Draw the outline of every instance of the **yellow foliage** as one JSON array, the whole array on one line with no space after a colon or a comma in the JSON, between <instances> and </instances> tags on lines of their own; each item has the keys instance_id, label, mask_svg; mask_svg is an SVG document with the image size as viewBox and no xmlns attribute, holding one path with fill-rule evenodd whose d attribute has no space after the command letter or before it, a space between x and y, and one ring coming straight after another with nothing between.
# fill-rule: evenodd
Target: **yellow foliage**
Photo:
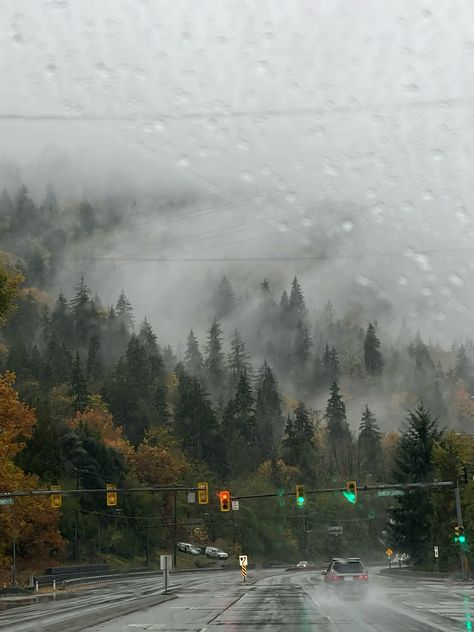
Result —
<instances>
[{"instance_id":1,"label":"yellow foliage","mask_svg":"<svg viewBox=\"0 0 474 632\"><path fill-rule=\"evenodd\" d=\"M145 437L143 443L138 446L135 455L135 464L137 476L142 483L149 484L164 485L178 482L186 473L189 469L189 465L177 442L168 431L162 428L154 428L149 431Z\"/></svg>"}]
</instances>

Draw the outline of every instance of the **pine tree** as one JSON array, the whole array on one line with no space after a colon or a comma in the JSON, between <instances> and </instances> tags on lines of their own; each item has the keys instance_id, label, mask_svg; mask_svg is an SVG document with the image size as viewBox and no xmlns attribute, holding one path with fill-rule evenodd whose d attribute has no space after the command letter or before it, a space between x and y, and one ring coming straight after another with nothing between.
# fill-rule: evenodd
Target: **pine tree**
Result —
<instances>
[{"instance_id":1,"label":"pine tree","mask_svg":"<svg viewBox=\"0 0 474 632\"><path fill-rule=\"evenodd\" d=\"M299 320L297 324L294 339L294 359L297 366L304 370L310 358L310 350L313 343L306 323Z\"/></svg>"},{"instance_id":2,"label":"pine tree","mask_svg":"<svg viewBox=\"0 0 474 632\"><path fill-rule=\"evenodd\" d=\"M115 313L119 322L123 325L128 332L132 332L134 323L133 310L131 304L128 300L124 293L123 289L122 289L115 306Z\"/></svg>"},{"instance_id":3,"label":"pine tree","mask_svg":"<svg viewBox=\"0 0 474 632\"><path fill-rule=\"evenodd\" d=\"M307 314L303 293L300 285L298 281L296 275L293 280L290 294L289 303L289 312L293 322L295 324L300 320L305 322Z\"/></svg>"},{"instance_id":4,"label":"pine tree","mask_svg":"<svg viewBox=\"0 0 474 632\"><path fill-rule=\"evenodd\" d=\"M76 352L75 359L72 367L70 380L71 394L74 398L74 404L75 410L82 411L86 409L88 398L87 385L87 381L82 369L79 354L79 352Z\"/></svg>"},{"instance_id":5,"label":"pine tree","mask_svg":"<svg viewBox=\"0 0 474 632\"><path fill-rule=\"evenodd\" d=\"M380 473L381 443L381 433L374 414L370 410L367 405L361 417L361 422L359 427L358 446L358 455L359 475L372 474L376 476Z\"/></svg>"},{"instance_id":6,"label":"pine tree","mask_svg":"<svg viewBox=\"0 0 474 632\"><path fill-rule=\"evenodd\" d=\"M51 316L51 335L54 336L57 341L69 342L72 334L73 324L72 322L68 302L61 291L57 299Z\"/></svg>"},{"instance_id":7,"label":"pine tree","mask_svg":"<svg viewBox=\"0 0 474 632\"><path fill-rule=\"evenodd\" d=\"M149 356L156 355L159 353L157 338L149 322L148 323L146 317L140 327L138 338L139 341L142 345Z\"/></svg>"},{"instance_id":8,"label":"pine tree","mask_svg":"<svg viewBox=\"0 0 474 632\"><path fill-rule=\"evenodd\" d=\"M84 344L89 337L93 315L91 301L91 291L85 283L83 274L81 276L80 281L75 290L75 294L71 302L71 312L77 339L80 344Z\"/></svg>"},{"instance_id":9,"label":"pine tree","mask_svg":"<svg viewBox=\"0 0 474 632\"><path fill-rule=\"evenodd\" d=\"M78 209L79 219L80 225L83 232L89 235L93 233L99 226L99 224L95 210L87 200L83 200L80 204Z\"/></svg>"},{"instance_id":10,"label":"pine tree","mask_svg":"<svg viewBox=\"0 0 474 632\"><path fill-rule=\"evenodd\" d=\"M467 355L466 350L464 345L461 345L458 350L456 356L456 360L454 370L454 375L457 380L462 379L468 388L472 388L474 380L473 378L474 374L472 362Z\"/></svg>"},{"instance_id":11,"label":"pine tree","mask_svg":"<svg viewBox=\"0 0 474 632\"><path fill-rule=\"evenodd\" d=\"M314 427L308 411L302 401L295 410L294 419L288 416L285 432L286 436L283 442L283 453L286 463L298 467L304 477L306 478L310 477L314 469L315 463L314 440Z\"/></svg>"},{"instance_id":12,"label":"pine tree","mask_svg":"<svg viewBox=\"0 0 474 632\"><path fill-rule=\"evenodd\" d=\"M278 446L283 434L284 421L282 413L281 397L278 391L278 386L273 372L265 361L259 371L256 394L255 414L258 450L258 461L275 460L277 455Z\"/></svg>"},{"instance_id":13,"label":"pine tree","mask_svg":"<svg viewBox=\"0 0 474 632\"><path fill-rule=\"evenodd\" d=\"M6 189L3 190L0 196L0 228L3 230L0 230L0 241L2 240L2 236L8 234L8 230L10 226L13 217L14 209L12 201Z\"/></svg>"},{"instance_id":14,"label":"pine tree","mask_svg":"<svg viewBox=\"0 0 474 632\"><path fill-rule=\"evenodd\" d=\"M224 276L219 285L215 297L215 308L216 318L219 319L227 317L236 307L236 299L229 282L226 276Z\"/></svg>"},{"instance_id":15,"label":"pine tree","mask_svg":"<svg viewBox=\"0 0 474 632\"><path fill-rule=\"evenodd\" d=\"M288 323L290 309L290 306L288 296L286 290L284 290L281 296L279 307L279 313L280 323L285 327Z\"/></svg>"},{"instance_id":16,"label":"pine tree","mask_svg":"<svg viewBox=\"0 0 474 632\"><path fill-rule=\"evenodd\" d=\"M433 447L442 435L435 420L433 420L430 413L421 401L414 410L409 412L403 433L398 447L396 463L394 474L395 481L402 484L412 482L420 483L432 481L435 473L432 457ZM432 507L430 495L424 490L414 490L399 498L397 507L393 515L393 522L391 526L391 540L398 549L409 554L415 565L420 565L427 561L431 552L431 535L429 526Z\"/></svg>"},{"instance_id":17,"label":"pine tree","mask_svg":"<svg viewBox=\"0 0 474 632\"><path fill-rule=\"evenodd\" d=\"M59 213L59 206L55 192L52 184L50 183L47 185L45 197L41 205L42 219L43 224L46 228L50 228L57 220Z\"/></svg>"},{"instance_id":18,"label":"pine tree","mask_svg":"<svg viewBox=\"0 0 474 632\"><path fill-rule=\"evenodd\" d=\"M201 375L203 367L203 360L198 341L192 329L191 330L187 338L184 366L189 375L198 377Z\"/></svg>"},{"instance_id":19,"label":"pine tree","mask_svg":"<svg viewBox=\"0 0 474 632\"><path fill-rule=\"evenodd\" d=\"M227 359L231 389L235 389L241 374L245 374L249 378L251 377L252 369L249 359L249 355L246 349L246 346L237 329L236 329L231 340L230 345L231 350L228 355Z\"/></svg>"},{"instance_id":20,"label":"pine tree","mask_svg":"<svg viewBox=\"0 0 474 632\"><path fill-rule=\"evenodd\" d=\"M364 354L365 366L368 374L372 376L380 375L383 371L383 358L380 350L380 341L377 335L373 324L369 322L364 343Z\"/></svg>"},{"instance_id":21,"label":"pine tree","mask_svg":"<svg viewBox=\"0 0 474 632\"><path fill-rule=\"evenodd\" d=\"M254 400L251 387L246 374L241 372L234 396L225 408L223 416L223 432L227 439L226 444L228 448L226 458L230 477L234 478L241 474L253 471L257 465L255 461L256 451L256 427L254 409Z\"/></svg>"},{"instance_id":22,"label":"pine tree","mask_svg":"<svg viewBox=\"0 0 474 632\"><path fill-rule=\"evenodd\" d=\"M39 229L39 219L38 210L34 203L26 186L22 185L15 200L14 211L10 227L11 231L17 234L25 234L25 231L34 233L35 231Z\"/></svg>"},{"instance_id":23,"label":"pine tree","mask_svg":"<svg viewBox=\"0 0 474 632\"><path fill-rule=\"evenodd\" d=\"M334 347L329 348L329 347L326 343L322 362L324 371L326 376L326 384L331 384L338 379L340 374L340 370L339 359L337 351Z\"/></svg>"},{"instance_id":24,"label":"pine tree","mask_svg":"<svg viewBox=\"0 0 474 632\"><path fill-rule=\"evenodd\" d=\"M208 333L208 342L206 348L206 357L205 362L207 382L213 396L219 395L223 385L225 372L224 367L224 355L222 351L222 331L217 320L214 318Z\"/></svg>"},{"instance_id":25,"label":"pine tree","mask_svg":"<svg viewBox=\"0 0 474 632\"><path fill-rule=\"evenodd\" d=\"M95 382L101 376L104 369L104 364L101 351L101 343L99 338L97 335L93 335L89 340L86 368L87 380L90 382Z\"/></svg>"},{"instance_id":26,"label":"pine tree","mask_svg":"<svg viewBox=\"0 0 474 632\"><path fill-rule=\"evenodd\" d=\"M327 426L327 437L330 465L332 472L341 475L345 473L350 473L352 468L350 449L351 441L351 433L347 421L345 405L342 398L337 381L334 381L330 388L330 396L328 400L325 415Z\"/></svg>"}]
</instances>

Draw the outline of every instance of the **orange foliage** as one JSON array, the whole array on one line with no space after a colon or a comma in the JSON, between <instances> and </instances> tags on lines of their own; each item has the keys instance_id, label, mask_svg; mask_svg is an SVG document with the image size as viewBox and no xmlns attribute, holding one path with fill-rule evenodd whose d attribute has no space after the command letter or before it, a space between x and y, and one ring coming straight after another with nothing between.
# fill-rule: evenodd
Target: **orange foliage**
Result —
<instances>
[{"instance_id":1,"label":"orange foliage","mask_svg":"<svg viewBox=\"0 0 474 632\"><path fill-rule=\"evenodd\" d=\"M31 437L36 420L33 411L27 406L20 401L18 394L12 387L15 379L15 373L7 372L0 375L0 460L13 457L24 447L25 440Z\"/></svg>"},{"instance_id":2,"label":"orange foliage","mask_svg":"<svg viewBox=\"0 0 474 632\"><path fill-rule=\"evenodd\" d=\"M63 548L64 544L58 528L59 515L50 506L48 497L16 497L13 505L0 507L0 566L2 570L1 574L6 578L11 560L13 529L14 523L19 550L23 550L25 558L37 560L49 559ZM30 490L38 488L39 482L36 476L28 475L13 463L12 459L21 449L26 439L31 436L36 420L33 411L20 400L18 394L12 387L15 377L13 373L0 374L0 491L6 492Z\"/></svg>"},{"instance_id":3,"label":"orange foliage","mask_svg":"<svg viewBox=\"0 0 474 632\"><path fill-rule=\"evenodd\" d=\"M114 449L125 457L126 462L130 464L134 461L134 452L132 446L124 436L122 427L114 425L113 418L106 405L98 395L95 395L90 398L90 407L83 412L77 412L74 418L69 420L68 424L71 429L77 429L82 427L86 427L97 435L106 446Z\"/></svg>"},{"instance_id":4,"label":"orange foliage","mask_svg":"<svg viewBox=\"0 0 474 632\"><path fill-rule=\"evenodd\" d=\"M140 481L147 484L169 484L178 482L189 469L189 465L177 443L167 431L163 429L155 428L148 432L142 444L138 446L135 456L135 463L137 475Z\"/></svg>"}]
</instances>

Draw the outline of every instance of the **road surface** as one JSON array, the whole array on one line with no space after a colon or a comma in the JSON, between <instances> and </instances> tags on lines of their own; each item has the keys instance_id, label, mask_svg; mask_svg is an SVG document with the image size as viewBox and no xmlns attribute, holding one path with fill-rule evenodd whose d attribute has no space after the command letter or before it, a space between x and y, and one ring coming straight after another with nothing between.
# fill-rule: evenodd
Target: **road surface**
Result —
<instances>
[{"instance_id":1,"label":"road surface","mask_svg":"<svg viewBox=\"0 0 474 632\"><path fill-rule=\"evenodd\" d=\"M319 572L293 572L279 573L267 571L249 573L249 583L242 585L239 573L235 571L173 577L173 598L158 604L161 587L158 578L124 581L82 592L72 599L46 603L42 602L0 612L0 628L13 632L47 631L120 632L170 631L183 632L263 632L311 632L443 632L472 629L471 610L474 588L451 583L422 580L402 580L372 575L370 596L365 602L328 597L322 589Z\"/></svg>"}]
</instances>

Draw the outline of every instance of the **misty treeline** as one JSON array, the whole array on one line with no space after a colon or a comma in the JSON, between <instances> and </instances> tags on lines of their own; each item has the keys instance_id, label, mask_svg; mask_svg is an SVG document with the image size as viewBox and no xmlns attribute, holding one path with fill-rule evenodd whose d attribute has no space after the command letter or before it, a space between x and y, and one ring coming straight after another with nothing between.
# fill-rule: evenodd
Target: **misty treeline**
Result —
<instances>
[{"instance_id":1,"label":"misty treeline","mask_svg":"<svg viewBox=\"0 0 474 632\"><path fill-rule=\"evenodd\" d=\"M79 273L76 286L55 296L48 289L66 247L97 227L93 210L77 207L63 218L51 189L48 191L50 202L36 207L23 186L14 202L4 193L0 201L3 243L2 276L0 275L0 309L15 304L5 317L0 340L0 368L7 376L15 375L14 391L34 411L35 422L25 436L14 440L21 447L10 457L19 477L0 481L7 490L21 483L21 473L67 487L102 488L108 481L120 485L182 483L194 486L199 479L210 481L211 489L229 487L235 493L292 490L297 482L309 488L335 486L353 478L366 483L420 481L449 476L454 481L466 463L473 462L469 438L460 441L455 431L443 433L445 427L469 431L474 420L472 345L469 341L448 350L423 340L423 332L411 335L405 327L394 340L374 319L367 323L356 306L339 316L327 300L311 315L297 277L278 298L265 278L244 297L235 296L230 280L225 276L216 288L208 306L214 315L206 332L184 332L181 352L160 338L148 319L136 323L133 307L122 289L113 305L105 305ZM415 562L429 566L430 544L435 536L446 542L441 561L448 566L456 557L450 541L450 500L444 492L425 496L411 494L398 502L362 495L354 508L342 498L309 497L305 535L292 497L285 502L246 502L239 512L234 534L236 550L243 546L247 552L262 559L293 561L297 555L323 558L338 553L382 552L387 542L411 554ZM56 530L51 517L51 548L72 558L75 515L79 515L79 558L89 559L106 554L130 559L144 555L144 517L172 517L172 497L126 495L121 499L121 513L107 512L97 495L66 498ZM204 522L200 528L179 527L179 538L204 544L215 540L227 548L231 545L229 522L217 512L213 497L210 511L200 514L181 499L178 511L183 520L199 515ZM171 535L166 529L149 530L153 550L169 548ZM343 537L328 536L327 526L344 523ZM3 557L8 558L8 524L2 536ZM247 319L244 336L236 326L251 311L251 327ZM20 554L32 557L27 540L20 542ZM467 484L463 493L467 499L472 489ZM6 389L14 389L8 376Z\"/></svg>"}]
</instances>

